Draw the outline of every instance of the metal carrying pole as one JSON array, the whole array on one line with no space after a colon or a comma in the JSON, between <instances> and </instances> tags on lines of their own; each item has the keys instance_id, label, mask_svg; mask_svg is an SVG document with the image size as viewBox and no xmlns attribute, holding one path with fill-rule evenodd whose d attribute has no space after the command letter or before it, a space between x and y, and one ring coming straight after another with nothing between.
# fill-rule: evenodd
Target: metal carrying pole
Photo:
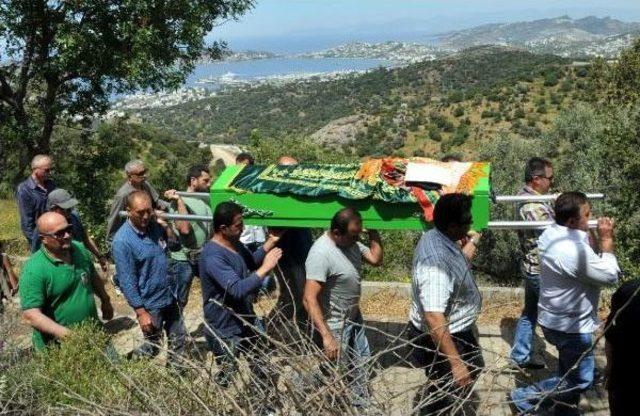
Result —
<instances>
[{"instance_id":1,"label":"metal carrying pole","mask_svg":"<svg viewBox=\"0 0 640 416\"><path fill-rule=\"evenodd\" d=\"M489 221L487 228L493 230L536 230L543 229L555 223L552 221ZM162 218L170 220L191 221L212 222L213 218L209 216L177 214L167 214L161 214ZM597 228L597 220L589 220L589 228ZM120 211L119 215L122 217L127 217L127 211Z\"/></svg>"},{"instance_id":2,"label":"metal carrying pole","mask_svg":"<svg viewBox=\"0 0 640 416\"><path fill-rule=\"evenodd\" d=\"M548 194L546 195L496 195L494 198L494 202L498 203L507 202L539 202L554 201L560 194ZM601 193L591 193L586 195L587 199L597 200L605 198L605 195Z\"/></svg>"},{"instance_id":3,"label":"metal carrying pole","mask_svg":"<svg viewBox=\"0 0 640 416\"><path fill-rule=\"evenodd\" d=\"M540 230L552 225L555 221L489 221L487 228L493 230ZM493 202L498 203L533 202L541 202L554 201L560 194L548 194L546 195L497 195L492 198ZM165 214L161 217L171 220L212 222L212 218L207 216L174 214ZM192 192L178 191L177 194L183 196L197 198L207 201L210 199L210 194L205 192ZM591 200L601 200L605 198L604 193L590 193L585 196ZM592 219L589 223L589 228L597 228L597 221ZM120 216L126 217L126 211L121 211Z\"/></svg>"},{"instance_id":4,"label":"metal carrying pole","mask_svg":"<svg viewBox=\"0 0 640 416\"><path fill-rule=\"evenodd\" d=\"M210 197L210 194L205 192L195 192L177 191L176 194L182 197L190 197L202 199L208 201L209 201Z\"/></svg>"},{"instance_id":5,"label":"metal carrying pole","mask_svg":"<svg viewBox=\"0 0 640 416\"><path fill-rule=\"evenodd\" d=\"M213 220L212 216L197 215L187 214L174 214L164 213L159 215L162 219L185 221L191 221L212 222ZM120 211L119 214L120 217L128 217L127 211Z\"/></svg>"},{"instance_id":6,"label":"metal carrying pole","mask_svg":"<svg viewBox=\"0 0 640 416\"><path fill-rule=\"evenodd\" d=\"M498 203L509 202L539 202L554 201L560 194L549 194L547 195L497 195L493 197L494 202ZM181 196L192 197L202 199L208 201L210 197L209 193L201 192L192 192L178 191L177 194ZM589 193L591 194L586 194L587 198L593 200L600 200L605 198L604 193Z\"/></svg>"},{"instance_id":7,"label":"metal carrying pole","mask_svg":"<svg viewBox=\"0 0 640 416\"><path fill-rule=\"evenodd\" d=\"M487 228L493 230L540 230L545 228L555 223L556 222L551 220L549 221L489 221ZM589 220L589 228L597 228L597 220Z\"/></svg>"}]
</instances>

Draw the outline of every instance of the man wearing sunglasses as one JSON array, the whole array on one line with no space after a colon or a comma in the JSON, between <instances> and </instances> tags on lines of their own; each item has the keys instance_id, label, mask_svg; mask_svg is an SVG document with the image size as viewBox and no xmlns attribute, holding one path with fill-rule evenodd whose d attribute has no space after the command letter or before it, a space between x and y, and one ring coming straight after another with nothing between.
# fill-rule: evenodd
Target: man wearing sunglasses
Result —
<instances>
[{"instance_id":1,"label":"man wearing sunglasses","mask_svg":"<svg viewBox=\"0 0 640 416\"><path fill-rule=\"evenodd\" d=\"M63 215L52 212L46 212L38 220L37 225L42 247L29 258L23 268L19 284L19 290L24 319L34 330L32 339L35 349L40 350L68 335L72 326L91 319L98 320L98 316L94 296L97 295L101 302L102 318L107 320L113 318L113 309L103 283L97 274L90 255L80 242L72 241L72 228Z\"/></svg>"},{"instance_id":2,"label":"man wearing sunglasses","mask_svg":"<svg viewBox=\"0 0 640 416\"><path fill-rule=\"evenodd\" d=\"M544 363L535 357L533 342L538 313L538 304L540 288L540 262L537 238L542 234L542 230L519 230L518 235L522 254L521 271L524 282L524 308L516 326L511 354L511 362L508 371L518 371L522 369L540 369L545 367ZM517 195L534 196L548 194L553 184L553 169L551 163L544 158L534 157L527 161L525 172L525 185ZM531 201L518 206L518 220L525 221L545 221L554 219L554 210L548 203Z\"/></svg>"},{"instance_id":3,"label":"man wearing sunglasses","mask_svg":"<svg viewBox=\"0 0 640 416\"><path fill-rule=\"evenodd\" d=\"M111 210L109 216L106 231L107 243L110 248L113 237L125 220L124 218L119 217L119 212L125 210L127 196L133 192L139 190L146 192L149 196L152 202L152 208L164 211L168 211L171 204L161 199L159 194L153 186L147 181L148 173L143 161L139 160L132 160L125 165L126 182L119 188L113 200Z\"/></svg>"},{"instance_id":4,"label":"man wearing sunglasses","mask_svg":"<svg viewBox=\"0 0 640 416\"><path fill-rule=\"evenodd\" d=\"M51 172L53 163L51 158L47 155L36 155L31 162L31 175L17 187L16 197L17 197L20 216L21 229L26 238L30 248L35 248L34 242L38 239L37 235L36 224L37 218L46 211L46 202L48 194L55 188L55 184L51 179Z\"/></svg>"}]
</instances>

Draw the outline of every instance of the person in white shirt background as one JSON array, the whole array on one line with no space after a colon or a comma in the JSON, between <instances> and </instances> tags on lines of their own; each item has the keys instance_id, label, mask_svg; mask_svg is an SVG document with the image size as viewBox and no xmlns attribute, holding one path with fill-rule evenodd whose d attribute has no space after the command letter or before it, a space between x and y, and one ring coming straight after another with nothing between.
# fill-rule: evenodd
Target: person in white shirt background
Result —
<instances>
[{"instance_id":1,"label":"person in white shirt background","mask_svg":"<svg viewBox=\"0 0 640 416\"><path fill-rule=\"evenodd\" d=\"M589 240L589 220L591 216L591 209L585 194L578 192L568 192L560 195L555 204L556 223L546 229L538 240L540 255L540 296L538 306L538 323L542 328L545 338L559 350L558 375L528 386L514 389L511 393L511 398L519 413L534 413L545 407L554 407L554 415L579 415L578 405L581 393L592 385L594 378L595 361L593 350L594 332L600 327L597 315L601 288L618 283L620 271L614 252L614 220L610 218L598 218L598 233L600 254L596 253Z\"/></svg>"}]
</instances>

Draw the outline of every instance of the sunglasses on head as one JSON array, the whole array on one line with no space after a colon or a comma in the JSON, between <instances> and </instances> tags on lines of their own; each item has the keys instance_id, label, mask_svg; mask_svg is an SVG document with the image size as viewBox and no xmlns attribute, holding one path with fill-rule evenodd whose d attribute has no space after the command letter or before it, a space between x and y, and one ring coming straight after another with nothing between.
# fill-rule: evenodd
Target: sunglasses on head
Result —
<instances>
[{"instance_id":1,"label":"sunglasses on head","mask_svg":"<svg viewBox=\"0 0 640 416\"><path fill-rule=\"evenodd\" d=\"M46 236L55 238L56 239L60 239L64 238L68 235L71 235L72 229L72 225L68 225L68 226L52 233L41 233L42 236Z\"/></svg>"}]
</instances>

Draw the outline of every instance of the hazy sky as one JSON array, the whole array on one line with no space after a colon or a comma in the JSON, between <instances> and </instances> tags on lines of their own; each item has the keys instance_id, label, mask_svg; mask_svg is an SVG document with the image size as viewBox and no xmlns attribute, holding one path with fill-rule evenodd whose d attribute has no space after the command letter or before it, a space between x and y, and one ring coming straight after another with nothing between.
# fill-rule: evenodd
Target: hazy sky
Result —
<instances>
[{"instance_id":1,"label":"hazy sky","mask_svg":"<svg viewBox=\"0 0 640 416\"><path fill-rule=\"evenodd\" d=\"M268 50L276 52L301 52L321 49L353 41L364 41L377 42L389 40L428 41L432 35L482 24L522 21L559 16L566 14L574 18L595 15L599 17L609 16L626 21L640 21L640 0L610 0L606 1L578 0L510 0L468 1L458 0L428 1L406 0L258 0L254 8L242 17L238 22L230 21L216 28L207 39L225 39L233 50Z\"/></svg>"},{"instance_id":2,"label":"hazy sky","mask_svg":"<svg viewBox=\"0 0 640 416\"><path fill-rule=\"evenodd\" d=\"M627 21L640 21L640 0L610 0L606 1L574 0L514 0L468 1L456 0L434 1L398 0L258 0L253 10L243 16L239 22L228 22L215 29L211 37L225 39L232 43L240 41L244 44L247 40L291 36L334 36L348 34L401 36L405 34L418 31L424 34L432 34L488 23L530 20L567 14L575 18L593 14L602 17L607 15Z\"/></svg>"}]
</instances>

